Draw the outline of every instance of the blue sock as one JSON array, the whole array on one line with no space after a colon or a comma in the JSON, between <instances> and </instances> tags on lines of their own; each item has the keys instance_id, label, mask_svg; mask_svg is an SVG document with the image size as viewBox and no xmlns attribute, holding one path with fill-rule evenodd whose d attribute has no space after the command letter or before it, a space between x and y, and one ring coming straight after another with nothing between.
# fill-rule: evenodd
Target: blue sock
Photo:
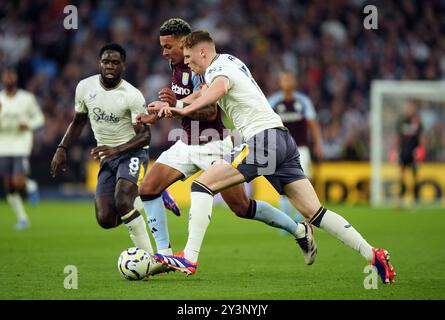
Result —
<instances>
[{"instance_id":1,"label":"blue sock","mask_svg":"<svg viewBox=\"0 0 445 320\"><path fill-rule=\"evenodd\" d=\"M281 196L280 199L280 209L284 212L296 222L300 222L304 220L304 218L292 205L289 200L286 196Z\"/></svg>"},{"instance_id":2,"label":"blue sock","mask_svg":"<svg viewBox=\"0 0 445 320\"><path fill-rule=\"evenodd\" d=\"M170 243L168 230L167 219L164 206L163 201L161 196L151 200L142 200L145 212L147 216L148 224L154 239L156 243L157 251L158 251L170 248Z\"/></svg>"},{"instance_id":3,"label":"blue sock","mask_svg":"<svg viewBox=\"0 0 445 320\"><path fill-rule=\"evenodd\" d=\"M257 199L256 204L256 211L253 219L263 222L271 226L285 230L291 234L294 235L297 229L297 223L290 218L287 214L274 207L268 203L263 201L258 201Z\"/></svg>"}]
</instances>

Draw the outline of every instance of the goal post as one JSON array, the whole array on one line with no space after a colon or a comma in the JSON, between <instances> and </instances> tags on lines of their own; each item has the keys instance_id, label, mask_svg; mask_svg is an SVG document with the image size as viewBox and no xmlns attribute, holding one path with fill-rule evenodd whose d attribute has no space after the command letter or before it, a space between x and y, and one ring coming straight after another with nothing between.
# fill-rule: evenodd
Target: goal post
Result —
<instances>
[{"instance_id":1,"label":"goal post","mask_svg":"<svg viewBox=\"0 0 445 320\"><path fill-rule=\"evenodd\" d=\"M421 112L429 113L431 121L445 121L445 81L406 81L384 80L374 80L371 84L370 107L370 150L371 172L371 202L372 206L386 205L393 201L385 188L385 176L389 173L393 176L399 173L398 165L389 161L389 155L394 143L396 134L396 122L400 114L406 100L414 100L422 108ZM440 162L441 158L436 159L433 157L428 161L436 162ZM436 115L431 118L431 114Z\"/></svg>"}]
</instances>

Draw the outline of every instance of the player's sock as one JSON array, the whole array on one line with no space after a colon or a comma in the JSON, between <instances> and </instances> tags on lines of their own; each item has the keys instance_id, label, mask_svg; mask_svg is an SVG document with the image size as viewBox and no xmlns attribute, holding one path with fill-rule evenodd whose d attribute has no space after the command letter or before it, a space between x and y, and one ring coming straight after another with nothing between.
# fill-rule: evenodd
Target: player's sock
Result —
<instances>
[{"instance_id":1,"label":"player's sock","mask_svg":"<svg viewBox=\"0 0 445 320\"><path fill-rule=\"evenodd\" d=\"M131 240L132 240L135 246L144 250L150 254L153 254L153 250L151 244L147 231L145 221L138 211L134 209L127 214L121 217L122 220L126 226L129 231Z\"/></svg>"},{"instance_id":2,"label":"player's sock","mask_svg":"<svg viewBox=\"0 0 445 320\"><path fill-rule=\"evenodd\" d=\"M285 230L291 234L295 234L299 225L294 221L286 214L268 203L263 201L250 200L249 211L253 213L252 219L260 221L265 223L268 225Z\"/></svg>"},{"instance_id":3,"label":"player's sock","mask_svg":"<svg viewBox=\"0 0 445 320\"><path fill-rule=\"evenodd\" d=\"M173 252L171 248L166 248L168 249L164 249L158 250L158 254L159 253L163 255L173 255Z\"/></svg>"},{"instance_id":4,"label":"player's sock","mask_svg":"<svg viewBox=\"0 0 445 320\"><path fill-rule=\"evenodd\" d=\"M194 181L191 187L192 190L191 195L191 206L189 214L189 235L187 243L184 250L184 257L188 260L195 263L197 262L200 250L204 236L211 219L213 200L213 193L204 185L198 182Z\"/></svg>"},{"instance_id":5,"label":"player's sock","mask_svg":"<svg viewBox=\"0 0 445 320\"><path fill-rule=\"evenodd\" d=\"M21 197L19 193L15 192L16 193L8 193L6 197L7 201L13 210L17 217L18 222L19 221L26 221L28 222L29 220L28 216L24 208L23 202Z\"/></svg>"},{"instance_id":6,"label":"player's sock","mask_svg":"<svg viewBox=\"0 0 445 320\"><path fill-rule=\"evenodd\" d=\"M137 196L134 201L134 208L136 208L140 213L143 209L145 211L143 204L143 203L140 196Z\"/></svg>"},{"instance_id":7,"label":"player's sock","mask_svg":"<svg viewBox=\"0 0 445 320\"><path fill-rule=\"evenodd\" d=\"M359 252L366 260L371 261L373 256L372 247L367 242L346 219L334 212L323 207L321 207L309 222L318 227L324 230L344 243L351 248Z\"/></svg>"},{"instance_id":8,"label":"player's sock","mask_svg":"<svg viewBox=\"0 0 445 320\"><path fill-rule=\"evenodd\" d=\"M168 230L167 217L165 213L165 209L161 195L161 194L154 196L147 196L141 195L142 201L147 218L147 222L156 243L157 252L161 253L165 250L170 249L170 245L169 234Z\"/></svg>"},{"instance_id":9,"label":"player's sock","mask_svg":"<svg viewBox=\"0 0 445 320\"><path fill-rule=\"evenodd\" d=\"M27 196L28 194L28 200L30 204L32 207L36 207L38 204L40 200L39 189L38 191L38 186L37 182L27 177L25 185Z\"/></svg>"},{"instance_id":10,"label":"player's sock","mask_svg":"<svg viewBox=\"0 0 445 320\"><path fill-rule=\"evenodd\" d=\"M35 192L38 190L38 186L36 182L36 181L33 180L29 178L27 178L25 184L27 194Z\"/></svg>"}]
</instances>

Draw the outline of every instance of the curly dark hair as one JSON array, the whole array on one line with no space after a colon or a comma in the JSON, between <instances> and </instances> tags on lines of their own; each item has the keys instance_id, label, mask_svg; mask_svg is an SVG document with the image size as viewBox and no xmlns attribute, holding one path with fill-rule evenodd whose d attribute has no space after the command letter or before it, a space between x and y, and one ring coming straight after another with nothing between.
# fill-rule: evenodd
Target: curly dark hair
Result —
<instances>
[{"instance_id":1,"label":"curly dark hair","mask_svg":"<svg viewBox=\"0 0 445 320\"><path fill-rule=\"evenodd\" d=\"M126 60L126 52L124 48L120 45L115 43L109 43L101 48L99 55L100 59L101 58L103 53L108 50L115 51L119 52L121 56L123 62L127 61Z\"/></svg>"},{"instance_id":2,"label":"curly dark hair","mask_svg":"<svg viewBox=\"0 0 445 320\"><path fill-rule=\"evenodd\" d=\"M172 18L165 21L160 28L160 36L174 35L175 36L181 36L190 34L192 30L191 29L190 25L184 20L180 18Z\"/></svg>"}]
</instances>

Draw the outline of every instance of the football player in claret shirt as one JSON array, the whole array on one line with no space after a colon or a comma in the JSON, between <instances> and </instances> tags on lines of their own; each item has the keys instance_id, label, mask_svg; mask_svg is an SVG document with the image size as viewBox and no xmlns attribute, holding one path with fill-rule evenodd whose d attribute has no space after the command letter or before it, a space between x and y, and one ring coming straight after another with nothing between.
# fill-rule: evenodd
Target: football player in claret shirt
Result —
<instances>
[{"instance_id":1,"label":"football player in claret shirt","mask_svg":"<svg viewBox=\"0 0 445 320\"><path fill-rule=\"evenodd\" d=\"M149 172L144 178L139 188L139 192L147 213L150 226L159 253L168 255L172 255L166 217L163 209L158 206L154 209L154 204L159 201L159 193L176 181L186 179L200 170L207 170L212 163L220 159L232 150L233 146L230 136L224 137L224 127L221 120L221 111L215 102L196 112L181 118L182 128L182 137L169 149L161 154ZM160 29L160 44L165 58L169 59L172 72L171 87L162 89L160 93L160 98L164 105L179 106L183 107L194 100L202 94L203 90L199 90L205 84L202 76L195 73L185 64L181 42L184 37L191 33L191 26L185 21L178 18L173 18L164 22ZM283 212L266 202L249 199L246 194L243 183L221 192L222 197L234 213L240 217L260 221L274 227L280 228L294 235L298 225ZM157 120L156 116L146 115L141 115L140 121L153 123Z\"/></svg>"},{"instance_id":2,"label":"football player in claret shirt","mask_svg":"<svg viewBox=\"0 0 445 320\"><path fill-rule=\"evenodd\" d=\"M237 58L228 54L217 54L213 39L207 31L194 31L183 39L185 61L195 73L204 75L208 89L198 98L189 105L182 108L166 106L159 102L151 103L148 110L159 110L158 116L186 116L211 104L217 102L230 119L245 141L223 160L216 161L192 183L188 241L182 255L168 256L160 254L153 255L158 261L187 274L194 274L198 266L198 256L212 212L213 195L230 187L263 175L280 194L286 194L295 208L304 215L307 220L297 225L296 238L302 250L307 264L313 264L318 250L313 237L312 225L321 228L357 252L370 263L376 267L383 283L393 283L395 272L389 262L389 255L386 250L373 247L359 234L351 224L338 214L322 206L311 184L300 166L297 145L278 115L273 111L263 93L245 64Z\"/></svg>"},{"instance_id":3,"label":"football player in claret shirt","mask_svg":"<svg viewBox=\"0 0 445 320\"><path fill-rule=\"evenodd\" d=\"M297 86L297 80L294 74L288 70L284 70L279 73L279 81L280 91L273 94L268 98L270 105L279 116L290 133L296 142L300 155L300 163L306 176L311 179L312 168L311 167L311 155L310 148L318 161L323 160L323 152L320 128L315 109L309 97L302 93L296 90ZM300 214L295 215L295 210L286 196L282 196L280 200L281 209L297 221L301 221L304 217Z\"/></svg>"}]
</instances>

